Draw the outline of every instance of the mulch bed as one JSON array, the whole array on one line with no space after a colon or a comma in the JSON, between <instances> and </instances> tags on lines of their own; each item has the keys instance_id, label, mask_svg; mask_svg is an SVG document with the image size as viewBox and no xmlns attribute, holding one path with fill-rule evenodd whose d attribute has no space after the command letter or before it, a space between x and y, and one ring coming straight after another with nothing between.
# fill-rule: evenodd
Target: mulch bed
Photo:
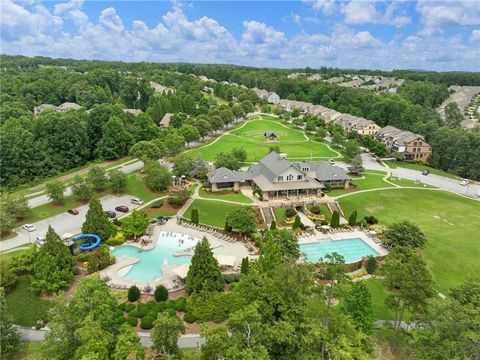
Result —
<instances>
[{"instance_id":1,"label":"mulch bed","mask_svg":"<svg viewBox=\"0 0 480 360\"><path fill-rule=\"evenodd\" d=\"M144 212L148 215L154 215L163 212L167 211L172 213L174 214L178 212L179 208L175 208L170 205L167 201L164 201L162 206L159 208L155 208L151 207L144 210Z\"/></svg>"}]
</instances>

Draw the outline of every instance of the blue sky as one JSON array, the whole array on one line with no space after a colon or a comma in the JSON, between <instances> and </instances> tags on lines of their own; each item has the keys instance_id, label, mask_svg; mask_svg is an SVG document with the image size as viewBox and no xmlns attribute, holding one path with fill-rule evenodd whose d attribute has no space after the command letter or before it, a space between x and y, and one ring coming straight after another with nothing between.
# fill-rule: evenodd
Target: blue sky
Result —
<instances>
[{"instance_id":1,"label":"blue sky","mask_svg":"<svg viewBox=\"0 0 480 360\"><path fill-rule=\"evenodd\" d=\"M0 0L1 53L108 60L169 62L233 63L243 65L282 67L329 66L356 68L389 69L480 70L480 6L478 1L379 1L357 0L336 1L331 0L275 1L195 1L191 2L125 1L81 1Z\"/></svg>"}]
</instances>

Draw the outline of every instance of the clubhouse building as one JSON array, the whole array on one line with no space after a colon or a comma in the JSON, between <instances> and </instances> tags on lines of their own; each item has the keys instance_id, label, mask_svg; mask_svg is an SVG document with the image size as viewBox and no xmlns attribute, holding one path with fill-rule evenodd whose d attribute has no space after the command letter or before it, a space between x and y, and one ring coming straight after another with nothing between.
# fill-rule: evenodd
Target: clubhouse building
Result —
<instances>
[{"instance_id":1,"label":"clubhouse building","mask_svg":"<svg viewBox=\"0 0 480 360\"><path fill-rule=\"evenodd\" d=\"M252 165L246 170L233 171L224 167L216 169L209 175L209 180L213 192L229 189L236 191L240 191L240 185L249 185L255 190L260 190L264 200L280 198L315 196L321 196L324 186L348 188L350 179L345 170L326 161L313 161L291 162L284 156L275 152L271 152L256 164Z\"/></svg>"}]
</instances>

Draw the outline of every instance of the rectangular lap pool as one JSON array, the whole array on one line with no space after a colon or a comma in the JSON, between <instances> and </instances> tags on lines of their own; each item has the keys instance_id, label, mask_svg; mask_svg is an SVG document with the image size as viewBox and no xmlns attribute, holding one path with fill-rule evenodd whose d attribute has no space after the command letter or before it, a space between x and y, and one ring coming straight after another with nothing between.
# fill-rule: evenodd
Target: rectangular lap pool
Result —
<instances>
[{"instance_id":1,"label":"rectangular lap pool","mask_svg":"<svg viewBox=\"0 0 480 360\"><path fill-rule=\"evenodd\" d=\"M364 241L360 238L352 238L354 239L334 240L319 240L312 243L300 244L300 249L301 253L305 254L308 261L314 263L319 262L327 254L335 252L343 256L345 260L345 263L352 263L361 260L362 257L370 255L377 256L380 254L372 248Z\"/></svg>"}]
</instances>

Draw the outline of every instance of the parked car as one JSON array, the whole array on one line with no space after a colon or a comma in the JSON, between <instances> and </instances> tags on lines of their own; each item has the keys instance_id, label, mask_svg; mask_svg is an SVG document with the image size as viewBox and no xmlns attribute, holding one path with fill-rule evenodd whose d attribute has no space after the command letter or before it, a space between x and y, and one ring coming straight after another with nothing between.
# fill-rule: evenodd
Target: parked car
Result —
<instances>
[{"instance_id":1,"label":"parked car","mask_svg":"<svg viewBox=\"0 0 480 360\"><path fill-rule=\"evenodd\" d=\"M144 201L140 199L136 198L132 198L131 201L132 204L139 205L143 205L144 203Z\"/></svg>"},{"instance_id":2,"label":"parked car","mask_svg":"<svg viewBox=\"0 0 480 360\"><path fill-rule=\"evenodd\" d=\"M36 230L36 227L32 224L24 224L22 228L27 231L30 232L32 232Z\"/></svg>"},{"instance_id":3,"label":"parked car","mask_svg":"<svg viewBox=\"0 0 480 360\"><path fill-rule=\"evenodd\" d=\"M40 235L39 234L36 238L36 241L38 245L43 245L43 244L45 241L46 240L44 236Z\"/></svg>"},{"instance_id":4,"label":"parked car","mask_svg":"<svg viewBox=\"0 0 480 360\"><path fill-rule=\"evenodd\" d=\"M426 175L425 176L429 174L430 172L430 171L426 169L422 171L422 175Z\"/></svg>"},{"instance_id":5,"label":"parked car","mask_svg":"<svg viewBox=\"0 0 480 360\"><path fill-rule=\"evenodd\" d=\"M336 164L334 163L336 162L332 159L329 159L328 162L332 165Z\"/></svg>"},{"instance_id":6,"label":"parked car","mask_svg":"<svg viewBox=\"0 0 480 360\"><path fill-rule=\"evenodd\" d=\"M130 210L129 209L128 207L124 205L120 205L120 206L115 207L115 210L119 212L126 213Z\"/></svg>"},{"instance_id":7,"label":"parked car","mask_svg":"<svg viewBox=\"0 0 480 360\"><path fill-rule=\"evenodd\" d=\"M470 180L466 179L461 179L460 184L460 185L465 186L469 185L470 184Z\"/></svg>"},{"instance_id":8,"label":"parked car","mask_svg":"<svg viewBox=\"0 0 480 360\"><path fill-rule=\"evenodd\" d=\"M78 215L79 213L80 212L76 209L69 209L67 212L72 215Z\"/></svg>"},{"instance_id":9,"label":"parked car","mask_svg":"<svg viewBox=\"0 0 480 360\"><path fill-rule=\"evenodd\" d=\"M107 218L116 218L116 213L114 211L110 211L108 210L106 212L105 210L105 214L109 217Z\"/></svg>"}]
</instances>

